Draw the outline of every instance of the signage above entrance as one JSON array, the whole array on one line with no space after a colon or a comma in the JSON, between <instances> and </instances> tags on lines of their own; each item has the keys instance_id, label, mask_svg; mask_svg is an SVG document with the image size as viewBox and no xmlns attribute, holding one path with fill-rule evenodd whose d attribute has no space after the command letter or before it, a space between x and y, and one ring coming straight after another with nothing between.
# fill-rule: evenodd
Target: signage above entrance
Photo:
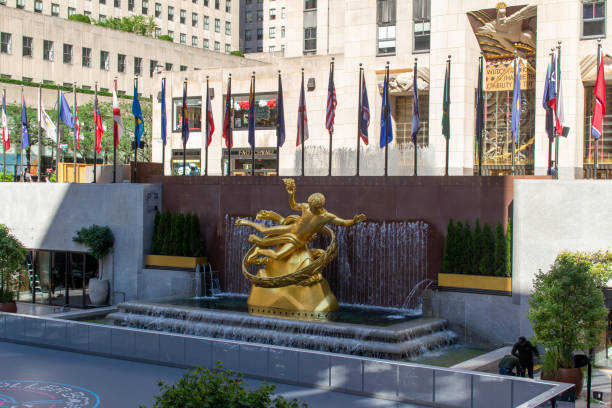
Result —
<instances>
[{"instance_id":1,"label":"signage above entrance","mask_svg":"<svg viewBox=\"0 0 612 408\"><path fill-rule=\"evenodd\" d=\"M512 91L514 86L514 59L495 59L486 63L486 92L499 91ZM535 86L535 70L529 60L519 58L521 82L521 89L533 89Z\"/></svg>"}]
</instances>

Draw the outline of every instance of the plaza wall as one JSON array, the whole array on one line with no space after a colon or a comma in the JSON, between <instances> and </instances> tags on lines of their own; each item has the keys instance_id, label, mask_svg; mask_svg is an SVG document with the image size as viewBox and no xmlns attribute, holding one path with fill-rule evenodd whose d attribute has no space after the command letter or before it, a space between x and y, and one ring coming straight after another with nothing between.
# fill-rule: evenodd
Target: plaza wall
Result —
<instances>
[{"instance_id":1,"label":"plaza wall","mask_svg":"<svg viewBox=\"0 0 612 408\"><path fill-rule=\"evenodd\" d=\"M79 229L95 224L110 227L115 237L114 250L106 257L103 265L104 277L111 280L111 296L116 292L123 292L126 300L138 298L138 276L142 271L144 255L150 248L155 210L161 203L161 189L159 185L137 184L78 184L32 183L0 183L0 223L7 225L13 234L23 243L26 248L53 251L72 251L85 252L87 247L73 242L72 238ZM117 298L123 301L123 295Z\"/></svg>"}]
</instances>

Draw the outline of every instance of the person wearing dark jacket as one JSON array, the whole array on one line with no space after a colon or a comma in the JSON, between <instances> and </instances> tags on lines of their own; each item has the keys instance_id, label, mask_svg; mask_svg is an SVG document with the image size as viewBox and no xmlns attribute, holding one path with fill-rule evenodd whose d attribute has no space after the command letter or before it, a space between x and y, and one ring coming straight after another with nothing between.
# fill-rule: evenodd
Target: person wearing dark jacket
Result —
<instances>
[{"instance_id":1,"label":"person wearing dark jacket","mask_svg":"<svg viewBox=\"0 0 612 408\"><path fill-rule=\"evenodd\" d=\"M499 374L506 375L517 376L521 373L522 369L518 358L513 355L509 354L504 356L498 365L499 369ZM514 371L514 370L516 370L516 375Z\"/></svg>"},{"instance_id":2,"label":"person wearing dark jacket","mask_svg":"<svg viewBox=\"0 0 612 408\"><path fill-rule=\"evenodd\" d=\"M520 364L522 367L521 373L521 377L525 377L526 370L529 378L533 378L534 355L539 356L538 350L524 337L522 336L518 338L518 342L514 344L511 354L516 356L519 360Z\"/></svg>"}]
</instances>

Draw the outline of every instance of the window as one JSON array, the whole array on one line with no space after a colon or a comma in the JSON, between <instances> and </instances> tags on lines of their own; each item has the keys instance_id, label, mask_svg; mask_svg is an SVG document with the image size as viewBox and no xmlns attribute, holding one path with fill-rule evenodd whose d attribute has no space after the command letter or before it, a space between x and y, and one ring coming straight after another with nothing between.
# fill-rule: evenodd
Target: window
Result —
<instances>
[{"instance_id":1,"label":"window","mask_svg":"<svg viewBox=\"0 0 612 408\"><path fill-rule=\"evenodd\" d=\"M215 32L220 33L220 21L219 19L215 19Z\"/></svg>"},{"instance_id":2,"label":"window","mask_svg":"<svg viewBox=\"0 0 612 408\"><path fill-rule=\"evenodd\" d=\"M274 39L276 34L275 29L275 27L270 27L269 30L269 38Z\"/></svg>"},{"instance_id":3,"label":"window","mask_svg":"<svg viewBox=\"0 0 612 408\"><path fill-rule=\"evenodd\" d=\"M253 12L251 11L247 11L245 15L246 22L252 22L253 20Z\"/></svg>"},{"instance_id":4,"label":"window","mask_svg":"<svg viewBox=\"0 0 612 408\"><path fill-rule=\"evenodd\" d=\"M395 0L377 0L377 55L394 55L396 50L396 4Z\"/></svg>"},{"instance_id":5,"label":"window","mask_svg":"<svg viewBox=\"0 0 612 408\"><path fill-rule=\"evenodd\" d=\"M429 51L430 47L430 0L414 0L413 5L414 33L414 41L413 48L415 52L424 52Z\"/></svg>"},{"instance_id":6,"label":"window","mask_svg":"<svg viewBox=\"0 0 612 408\"><path fill-rule=\"evenodd\" d=\"M114 0L114 7L120 8L121 7L120 2L120 0Z\"/></svg>"},{"instance_id":7,"label":"window","mask_svg":"<svg viewBox=\"0 0 612 408\"><path fill-rule=\"evenodd\" d=\"M187 97L186 103L187 107L187 115L190 131L201 131L202 107L202 97ZM181 124L183 111L182 98L173 98L173 123L173 132L181 132Z\"/></svg>"},{"instance_id":8,"label":"window","mask_svg":"<svg viewBox=\"0 0 612 408\"><path fill-rule=\"evenodd\" d=\"M165 71L172 71L173 65L172 63L165 63Z\"/></svg>"},{"instance_id":9,"label":"window","mask_svg":"<svg viewBox=\"0 0 612 408\"><path fill-rule=\"evenodd\" d=\"M287 8L283 7L281 9L281 18L284 19L286 18L286 9Z\"/></svg>"},{"instance_id":10,"label":"window","mask_svg":"<svg viewBox=\"0 0 612 408\"><path fill-rule=\"evenodd\" d=\"M197 47L198 45L198 37L196 36L192 36L191 43L191 44L193 47Z\"/></svg>"},{"instance_id":11,"label":"window","mask_svg":"<svg viewBox=\"0 0 612 408\"><path fill-rule=\"evenodd\" d=\"M30 37L23 36L22 39L22 56L27 57L25 56L32 57L33 55L33 39Z\"/></svg>"},{"instance_id":12,"label":"window","mask_svg":"<svg viewBox=\"0 0 612 408\"><path fill-rule=\"evenodd\" d=\"M105 22L106 20L106 16L102 14L99 15L99 19L101 22Z\"/></svg>"},{"instance_id":13,"label":"window","mask_svg":"<svg viewBox=\"0 0 612 408\"><path fill-rule=\"evenodd\" d=\"M150 60L150 77L152 77L157 67L157 61L155 60Z\"/></svg>"},{"instance_id":14,"label":"window","mask_svg":"<svg viewBox=\"0 0 612 408\"><path fill-rule=\"evenodd\" d=\"M258 28L257 31L257 40L262 40L263 38L263 30L262 28Z\"/></svg>"},{"instance_id":15,"label":"window","mask_svg":"<svg viewBox=\"0 0 612 408\"><path fill-rule=\"evenodd\" d=\"M110 68L110 56L109 52L105 51L100 51L100 69L108 71Z\"/></svg>"},{"instance_id":16,"label":"window","mask_svg":"<svg viewBox=\"0 0 612 408\"><path fill-rule=\"evenodd\" d=\"M231 11L231 0L226 0L226 4L225 9L227 13L230 13Z\"/></svg>"},{"instance_id":17,"label":"window","mask_svg":"<svg viewBox=\"0 0 612 408\"><path fill-rule=\"evenodd\" d=\"M209 6L209 0L204 0L204 6L207 7Z\"/></svg>"},{"instance_id":18,"label":"window","mask_svg":"<svg viewBox=\"0 0 612 408\"><path fill-rule=\"evenodd\" d=\"M134 57L134 75L138 76L142 75L142 58L138 57Z\"/></svg>"},{"instance_id":19,"label":"window","mask_svg":"<svg viewBox=\"0 0 612 408\"><path fill-rule=\"evenodd\" d=\"M225 44L225 53L228 53L229 54L231 50L231 48L230 44Z\"/></svg>"},{"instance_id":20,"label":"window","mask_svg":"<svg viewBox=\"0 0 612 408\"><path fill-rule=\"evenodd\" d=\"M126 71L126 55L120 54L118 54L118 60L117 64L118 68L117 67L118 72L123 73L127 72Z\"/></svg>"},{"instance_id":21,"label":"window","mask_svg":"<svg viewBox=\"0 0 612 408\"><path fill-rule=\"evenodd\" d=\"M317 28L315 27L304 28L304 52L307 53L316 52L316 32Z\"/></svg>"},{"instance_id":22,"label":"window","mask_svg":"<svg viewBox=\"0 0 612 408\"><path fill-rule=\"evenodd\" d=\"M172 30L168 30L168 31L167 35L172 38L173 41L174 39L174 32Z\"/></svg>"},{"instance_id":23,"label":"window","mask_svg":"<svg viewBox=\"0 0 612 408\"><path fill-rule=\"evenodd\" d=\"M248 5L252 4L252 1L254 0L246 0L246 4Z\"/></svg>"},{"instance_id":24,"label":"window","mask_svg":"<svg viewBox=\"0 0 612 408\"><path fill-rule=\"evenodd\" d=\"M252 40L252 30L250 29L246 29L245 32L245 41L249 41Z\"/></svg>"},{"instance_id":25,"label":"window","mask_svg":"<svg viewBox=\"0 0 612 408\"><path fill-rule=\"evenodd\" d=\"M263 21L263 12L262 10L258 10L257 13L257 21Z\"/></svg>"},{"instance_id":26,"label":"window","mask_svg":"<svg viewBox=\"0 0 612 408\"><path fill-rule=\"evenodd\" d=\"M269 11L269 19L271 20L275 20L276 18L276 10L274 8L270 8Z\"/></svg>"},{"instance_id":27,"label":"window","mask_svg":"<svg viewBox=\"0 0 612 408\"><path fill-rule=\"evenodd\" d=\"M582 26L582 36L586 38L591 37L601 37L606 35L606 28L605 24L606 12L606 4L605 0L582 0L583 23Z\"/></svg>"},{"instance_id":28,"label":"window","mask_svg":"<svg viewBox=\"0 0 612 408\"><path fill-rule=\"evenodd\" d=\"M316 51L317 17L317 13L316 9L314 10L309 10L304 12L304 53L306 54L315 53ZM305 9L311 9L316 7L316 1L306 0L305 3Z\"/></svg>"},{"instance_id":29,"label":"window","mask_svg":"<svg viewBox=\"0 0 612 408\"><path fill-rule=\"evenodd\" d=\"M161 3L155 3L154 12L155 17L159 18L161 15L162 11L162 7Z\"/></svg>"},{"instance_id":30,"label":"window","mask_svg":"<svg viewBox=\"0 0 612 408\"><path fill-rule=\"evenodd\" d=\"M42 13L43 8L43 4L42 0L35 0L34 3L34 11L40 13Z\"/></svg>"},{"instance_id":31,"label":"window","mask_svg":"<svg viewBox=\"0 0 612 408\"><path fill-rule=\"evenodd\" d=\"M76 14L76 9L72 7L68 7L68 17L70 17L75 14Z\"/></svg>"},{"instance_id":32,"label":"window","mask_svg":"<svg viewBox=\"0 0 612 408\"><path fill-rule=\"evenodd\" d=\"M281 29L281 38L285 38L285 26L282 26Z\"/></svg>"},{"instance_id":33,"label":"window","mask_svg":"<svg viewBox=\"0 0 612 408\"><path fill-rule=\"evenodd\" d=\"M217 9L217 11L220 7L220 0L215 0L215 9Z\"/></svg>"},{"instance_id":34,"label":"window","mask_svg":"<svg viewBox=\"0 0 612 408\"><path fill-rule=\"evenodd\" d=\"M227 35L231 35L231 23L229 22L225 22L225 34Z\"/></svg>"},{"instance_id":35,"label":"window","mask_svg":"<svg viewBox=\"0 0 612 408\"><path fill-rule=\"evenodd\" d=\"M22 9L25 7L25 0L17 0L16 5L17 8Z\"/></svg>"},{"instance_id":36,"label":"window","mask_svg":"<svg viewBox=\"0 0 612 408\"><path fill-rule=\"evenodd\" d=\"M54 57L53 42L48 40L43 40L43 59L49 61L53 61Z\"/></svg>"},{"instance_id":37,"label":"window","mask_svg":"<svg viewBox=\"0 0 612 408\"><path fill-rule=\"evenodd\" d=\"M216 51L220 51L220 42L216 41L215 40L214 46L214 50Z\"/></svg>"},{"instance_id":38,"label":"window","mask_svg":"<svg viewBox=\"0 0 612 408\"><path fill-rule=\"evenodd\" d=\"M186 22L186 10L182 9L180 11L180 22L181 24L185 24Z\"/></svg>"},{"instance_id":39,"label":"window","mask_svg":"<svg viewBox=\"0 0 612 408\"><path fill-rule=\"evenodd\" d=\"M102 4L106 4L106 0L99 0L99 3Z\"/></svg>"},{"instance_id":40,"label":"window","mask_svg":"<svg viewBox=\"0 0 612 408\"><path fill-rule=\"evenodd\" d=\"M391 103L392 109L391 115L395 121L396 142L399 144L408 145L412 144L411 131L413 108L413 95L408 96L400 96L394 97L395 103ZM427 147L429 144L429 94L425 91L419 91L418 99L418 103L421 123L421 127L417 134L417 147Z\"/></svg>"},{"instance_id":41,"label":"window","mask_svg":"<svg viewBox=\"0 0 612 408\"><path fill-rule=\"evenodd\" d=\"M188 66L180 65L180 71L182 72L187 71L188 68L186 67Z\"/></svg>"},{"instance_id":42,"label":"window","mask_svg":"<svg viewBox=\"0 0 612 408\"><path fill-rule=\"evenodd\" d=\"M269 52L275 52L275 46L269 46Z\"/></svg>"},{"instance_id":43,"label":"window","mask_svg":"<svg viewBox=\"0 0 612 408\"><path fill-rule=\"evenodd\" d=\"M51 6L51 15L56 17L59 16L60 12L60 7L58 4L52 3Z\"/></svg>"},{"instance_id":44,"label":"window","mask_svg":"<svg viewBox=\"0 0 612 408\"><path fill-rule=\"evenodd\" d=\"M168 10L167 14L168 18L169 21L173 21L174 15L174 7L170 6L168 6Z\"/></svg>"},{"instance_id":45,"label":"window","mask_svg":"<svg viewBox=\"0 0 612 408\"><path fill-rule=\"evenodd\" d=\"M143 15L147 15L148 13L149 4L148 0L142 0L142 5L141 10Z\"/></svg>"},{"instance_id":46,"label":"window","mask_svg":"<svg viewBox=\"0 0 612 408\"><path fill-rule=\"evenodd\" d=\"M128 0L128 11L132 11L134 10L135 0Z\"/></svg>"},{"instance_id":47,"label":"window","mask_svg":"<svg viewBox=\"0 0 612 408\"><path fill-rule=\"evenodd\" d=\"M0 53L8 54L12 54L12 36L10 33L6 33L2 32L1 34L0 32Z\"/></svg>"},{"instance_id":48,"label":"window","mask_svg":"<svg viewBox=\"0 0 612 408\"><path fill-rule=\"evenodd\" d=\"M255 124L257 129L275 129L276 125L277 109L276 101L277 97L277 93L255 93ZM232 94L231 106L234 106L234 131L248 131L249 95L248 94ZM223 104L225 104L225 95L223 99Z\"/></svg>"},{"instance_id":49,"label":"window","mask_svg":"<svg viewBox=\"0 0 612 408\"><path fill-rule=\"evenodd\" d=\"M197 27L198 25L198 14L196 13L192 13L192 25L193 27Z\"/></svg>"},{"instance_id":50,"label":"window","mask_svg":"<svg viewBox=\"0 0 612 408\"><path fill-rule=\"evenodd\" d=\"M83 14L86 16L91 17L91 11L84 10Z\"/></svg>"},{"instance_id":51,"label":"window","mask_svg":"<svg viewBox=\"0 0 612 408\"><path fill-rule=\"evenodd\" d=\"M192 0L193 5L194 4L197 4L199 2L196 0Z\"/></svg>"},{"instance_id":52,"label":"window","mask_svg":"<svg viewBox=\"0 0 612 408\"><path fill-rule=\"evenodd\" d=\"M161 28L157 27L155 29L155 38L158 38L161 34Z\"/></svg>"},{"instance_id":53,"label":"window","mask_svg":"<svg viewBox=\"0 0 612 408\"><path fill-rule=\"evenodd\" d=\"M180 43L182 44L186 44L186 34L182 33L180 33Z\"/></svg>"},{"instance_id":54,"label":"window","mask_svg":"<svg viewBox=\"0 0 612 408\"><path fill-rule=\"evenodd\" d=\"M204 16L204 30L209 30L209 16Z\"/></svg>"},{"instance_id":55,"label":"window","mask_svg":"<svg viewBox=\"0 0 612 408\"><path fill-rule=\"evenodd\" d=\"M304 3L304 9L306 10L315 9L317 8L317 4L316 0L305 0Z\"/></svg>"},{"instance_id":56,"label":"window","mask_svg":"<svg viewBox=\"0 0 612 408\"><path fill-rule=\"evenodd\" d=\"M72 64L73 56L73 45L64 43L63 46L63 63L66 64Z\"/></svg>"},{"instance_id":57,"label":"window","mask_svg":"<svg viewBox=\"0 0 612 408\"><path fill-rule=\"evenodd\" d=\"M82 47L82 66L90 68L91 66L91 48Z\"/></svg>"},{"instance_id":58,"label":"window","mask_svg":"<svg viewBox=\"0 0 612 408\"><path fill-rule=\"evenodd\" d=\"M209 47L209 40L207 39L203 39L203 48L208 49Z\"/></svg>"},{"instance_id":59,"label":"window","mask_svg":"<svg viewBox=\"0 0 612 408\"><path fill-rule=\"evenodd\" d=\"M257 48L257 52L262 52L263 51L263 47L262 46L258 46Z\"/></svg>"}]
</instances>

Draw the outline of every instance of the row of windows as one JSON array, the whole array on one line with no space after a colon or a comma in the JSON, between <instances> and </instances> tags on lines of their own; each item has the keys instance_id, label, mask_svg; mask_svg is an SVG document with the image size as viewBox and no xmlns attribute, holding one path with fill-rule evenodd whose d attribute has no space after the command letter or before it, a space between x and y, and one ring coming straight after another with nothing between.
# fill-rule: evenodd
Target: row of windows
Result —
<instances>
[{"instance_id":1,"label":"row of windows","mask_svg":"<svg viewBox=\"0 0 612 408\"><path fill-rule=\"evenodd\" d=\"M252 36L253 30L251 29L246 29L245 32L245 41L249 41L253 39L253 34ZM272 39L276 38L276 27L269 27L269 38ZM258 28L257 31L257 40L262 40L263 38L263 28ZM281 38L285 38L285 26L282 26L280 31L281 37Z\"/></svg>"},{"instance_id":2,"label":"row of windows","mask_svg":"<svg viewBox=\"0 0 612 408\"><path fill-rule=\"evenodd\" d=\"M247 23L253 22L253 12L252 10L248 10L245 14L245 19ZM276 20L277 15L276 10L275 8L270 8L269 11L269 19L272 20ZM263 10L258 10L257 13L257 21L259 22L263 21ZM281 19L285 19L286 17L286 8L282 6L281 11Z\"/></svg>"},{"instance_id":3,"label":"row of windows","mask_svg":"<svg viewBox=\"0 0 612 408\"><path fill-rule=\"evenodd\" d=\"M175 12L175 8L172 6L167 6L167 19L170 21L174 21ZM187 24L187 11L183 9L180 9L179 16L179 20L181 24ZM154 14L156 18L160 18L162 15L162 3L155 3L155 10ZM198 17L198 13L192 11L192 26L197 27ZM230 12L230 10L227 6L225 11ZM228 0L228 6L230 4ZM209 17L205 16L205 19Z\"/></svg>"}]
</instances>

